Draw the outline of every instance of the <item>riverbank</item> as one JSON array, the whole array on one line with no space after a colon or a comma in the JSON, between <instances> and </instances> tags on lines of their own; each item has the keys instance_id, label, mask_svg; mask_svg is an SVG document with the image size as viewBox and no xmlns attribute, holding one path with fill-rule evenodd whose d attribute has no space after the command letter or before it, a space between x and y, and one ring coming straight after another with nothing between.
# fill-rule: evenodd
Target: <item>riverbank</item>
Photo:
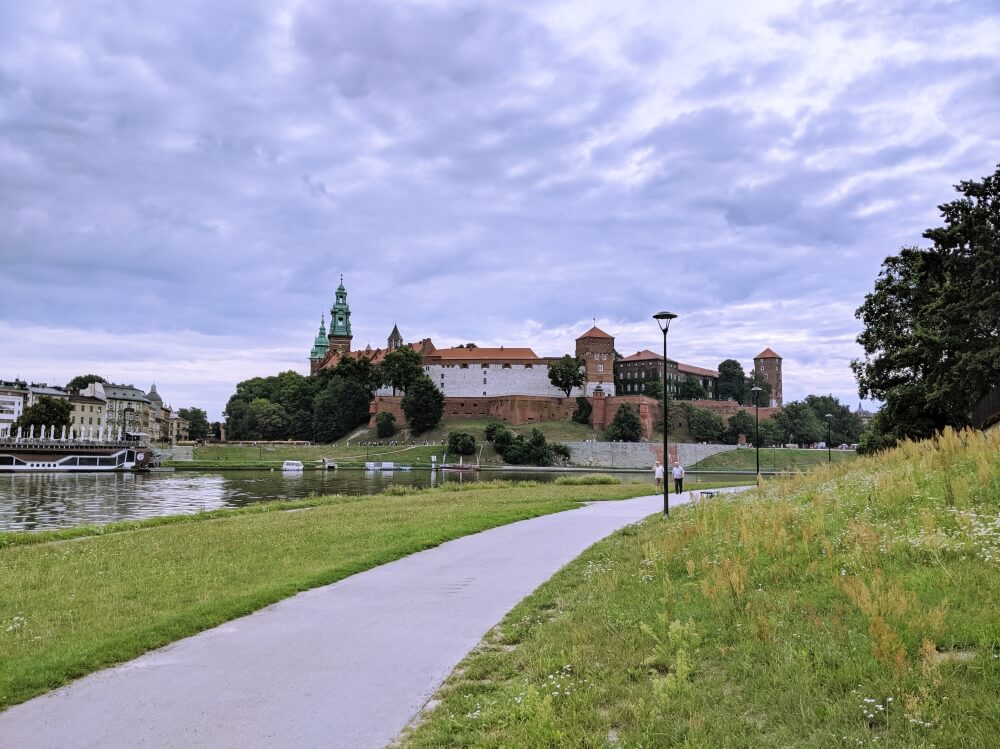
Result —
<instances>
[{"instance_id":1,"label":"riverbank","mask_svg":"<svg viewBox=\"0 0 1000 749\"><path fill-rule=\"evenodd\" d=\"M322 585L460 536L517 521L579 506L580 502L629 498L649 493L649 485L620 483L580 485L497 482L484 484L451 484L430 491L395 486L380 496L315 498L298 502L256 504L247 508L35 533L0 533L0 709L83 675L242 615L306 589Z\"/></svg>"},{"instance_id":2,"label":"riverbank","mask_svg":"<svg viewBox=\"0 0 1000 749\"><path fill-rule=\"evenodd\" d=\"M739 500L715 499L676 509L668 521L655 516L592 547L517 607L458 668L401 746L422 747L794 746L989 747L1000 745L1000 522L1000 433L947 434L939 441L907 445L879 458L818 467L807 477L771 482Z\"/></svg>"}]
</instances>

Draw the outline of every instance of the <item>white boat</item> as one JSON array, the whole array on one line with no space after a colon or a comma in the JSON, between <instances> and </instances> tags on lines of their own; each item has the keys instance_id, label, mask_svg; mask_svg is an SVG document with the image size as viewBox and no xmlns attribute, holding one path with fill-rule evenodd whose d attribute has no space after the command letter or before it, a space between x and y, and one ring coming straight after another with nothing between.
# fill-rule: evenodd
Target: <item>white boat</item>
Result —
<instances>
[{"instance_id":1,"label":"white boat","mask_svg":"<svg viewBox=\"0 0 1000 749\"><path fill-rule=\"evenodd\" d=\"M15 441L0 440L0 472L89 472L147 470L153 466L153 453L147 446L134 442L122 441L86 442L32 439L23 439Z\"/></svg>"},{"instance_id":2,"label":"white boat","mask_svg":"<svg viewBox=\"0 0 1000 749\"><path fill-rule=\"evenodd\" d=\"M300 472L304 470L304 466L301 461L287 460L282 463L282 472Z\"/></svg>"}]
</instances>

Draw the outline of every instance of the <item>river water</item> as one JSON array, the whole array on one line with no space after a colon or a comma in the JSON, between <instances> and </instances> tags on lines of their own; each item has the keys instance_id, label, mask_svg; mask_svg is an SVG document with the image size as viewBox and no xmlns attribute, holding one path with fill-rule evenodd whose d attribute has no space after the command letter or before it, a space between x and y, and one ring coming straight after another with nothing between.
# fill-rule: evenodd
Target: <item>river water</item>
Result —
<instances>
[{"instance_id":1,"label":"river water","mask_svg":"<svg viewBox=\"0 0 1000 749\"><path fill-rule=\"evenodd\" d=\"M180 471L166 473L0 473L0 531L42 530L157 516L192 513L211 509L239 507L259 501L295 499L334 494L365 495L378 493L390 485L425 487L438 485L443 482L509 480L552 481L564 472L493 471L476 473L434 473L428 470L377 472L358 470L287 472L277 471ZM651 471L614 474L627 481L641 481L652 484ZM720 474L700 478L715 481L734 478ZM688 482L695 489L698 478L689 475Z\"/></svg>"}]
</instances>

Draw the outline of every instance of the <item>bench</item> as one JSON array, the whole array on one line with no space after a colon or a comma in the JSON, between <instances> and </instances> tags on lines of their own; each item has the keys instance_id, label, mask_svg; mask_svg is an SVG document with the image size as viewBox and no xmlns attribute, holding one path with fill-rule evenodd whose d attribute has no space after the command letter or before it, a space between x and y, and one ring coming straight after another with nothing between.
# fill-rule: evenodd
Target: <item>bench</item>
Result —
<instances>
[{"instance_id":1,"label":"bench","mask_svg":"<svg viewBox=\"0 0 1000 749\"><path fill-rule=\"evenodd\" d=\"M715 490L701 490L699 493L702 497L707 498L711 498L722 492Z\"/></svg>"}]
</instances>

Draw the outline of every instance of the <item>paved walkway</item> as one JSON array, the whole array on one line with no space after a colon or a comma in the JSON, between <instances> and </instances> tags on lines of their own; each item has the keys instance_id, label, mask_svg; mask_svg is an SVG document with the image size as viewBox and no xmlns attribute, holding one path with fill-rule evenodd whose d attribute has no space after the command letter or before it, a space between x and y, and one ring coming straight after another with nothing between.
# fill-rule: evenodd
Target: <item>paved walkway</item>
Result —
<instances>
[{"instance_id":1,"label":"paved walkway","mask_svg":"<svg viewBox=\"0 0 1000 749\"><path fill-rule=\"evenodd\" d=\"M662 496L596 503L582 508L512 524L456 540L296 596L259 611L80 680L0 714L0 748L148 747L343 747L353 749L383 747L393 741L459 662L512 607L597 540L662 508ZM684 494L670 504L688 500Z\"/></svg>"}]
</instances>

